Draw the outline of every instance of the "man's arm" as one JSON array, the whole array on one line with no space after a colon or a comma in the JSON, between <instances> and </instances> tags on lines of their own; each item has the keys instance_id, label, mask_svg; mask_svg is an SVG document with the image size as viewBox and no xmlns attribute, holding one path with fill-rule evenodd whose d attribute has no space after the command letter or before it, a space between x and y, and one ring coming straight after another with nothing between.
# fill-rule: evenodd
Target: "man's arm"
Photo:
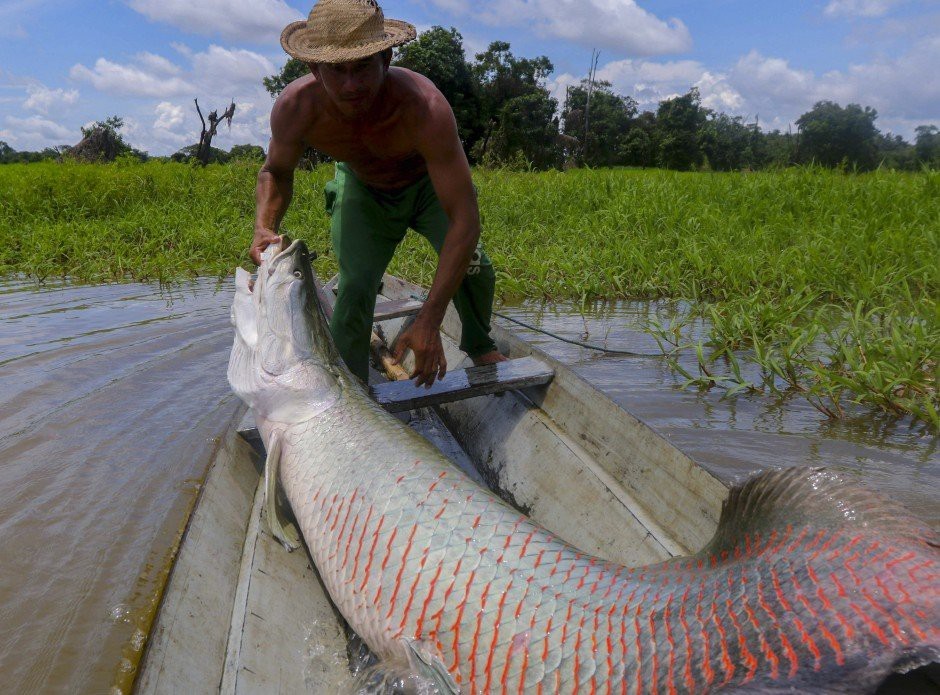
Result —
<instances>
[{"instance_id":1,"label":"man's arm","mask_svg":"<svg viewBox=\"0 0 940 695\"><path fill-rule=\"evenodd\" d=\"M394 356L399 359L406 348L411 348L415 354L417 384L432 384L436 378L443 378L447 367L439 332L448 305L464 278L481 233L478 208L469 166L459 139L456 122L452 110L442 96L436 95L431 98L428 120L419 130L416 147L426 162L429 175L438 198L449 220L449 227L440 255L435 277L423 308L407 331L397 341Z\"/></svg>"},{"instance_id":2,"label":"man's arm","mask_svg":"<svg viewBox=\"0 0 940 695\"><path fill-rule=\"evenodd\" d=\"M279 242L278 227L292 200L294 171L306 147L297 124L303 123L303 119L297 118L296 98L291 90L279 98L272 111L271 120L272 135L265 163L258 174L256 190L256 209L253 238L250 249L251 259L258 265L261 261L261 253L272 243Z\"/></svg>"}]
</instances>

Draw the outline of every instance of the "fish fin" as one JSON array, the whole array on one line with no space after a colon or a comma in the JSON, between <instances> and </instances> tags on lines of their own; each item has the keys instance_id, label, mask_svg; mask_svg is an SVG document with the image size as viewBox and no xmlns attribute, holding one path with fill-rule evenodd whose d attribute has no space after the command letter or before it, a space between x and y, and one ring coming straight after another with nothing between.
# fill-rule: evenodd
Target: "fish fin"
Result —
<instances>
[{"instance_id":1,"label":"fish fin","mask_svg":"<svg viewBox=\"0 0 940 695\"><path fill-rule=\"evenodd\" d=\"M733 488L724 504L715 537L701 553L712 554L735 548L744 533L766 536L774 531L783 532L788 526L799 527L808 525L818 528L854 527L902 538L936 544L936 536L927 525L898 504L866 488L843 472L830 469L799 467L761 472L741 486Z\"/></svg>"},{"instance_id":2,"label":"fish fin","mask_svg":"<svg viewBox=\"0 0 940 695\"><path fill-rule=\"evenodd\" d=\"M407 658L410 668L424 678L430 681L441 695L456 695L460 692L457 684L453 677L443 664L443 659L436 648L431 646L427 643L417 640L404 640Z\"/></svg>"},{"instance_id":3,"label":"fish fin","mask_svg":"<svg viewBox=\"0 0 940 695\"><path fill-rule=\"evenodd\" d=\"M264 507L269 529L274 537L290 552L300 547L300 538L296 528L291 524L283 521L279 514L277 506L277 483L281 452L281 433L275 431L270 438L267 448L267 455L264 468Z\"/></svg>"}]
</instances>

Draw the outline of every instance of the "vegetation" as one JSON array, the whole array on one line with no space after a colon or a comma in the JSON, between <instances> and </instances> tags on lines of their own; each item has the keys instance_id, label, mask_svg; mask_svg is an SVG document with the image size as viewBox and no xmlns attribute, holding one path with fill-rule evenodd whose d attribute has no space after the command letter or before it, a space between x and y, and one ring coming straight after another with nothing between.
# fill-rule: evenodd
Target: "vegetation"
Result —
<instances>
[{"instance_id":1,"label":"vegetation","mask_svg":"<svg viewBox=\"0 0 940 695\"><path fill-rule=\"evenodd\" d=\"M497 269L499 294L553 299L676 298L689 302L689 312L675 320L649 326L668 354L679 348L699 350L700 372L687 377L698 386L801 394L828 415L839 418L852 400L899 414L908 413L940 427L937 382L940 346L940 172L903 173L883 170L851 176L818 168L795 168L777 172L712 174L614 169L532 172L476 169L486 245ZM236 264L247 265L257 161L201 167L120 157L113 165L37 164L0 167L0 275L23 272L37 279L66 275L84 281L175 279L198 275L228 275ZM294 202L283 225L323 254L317 265L324 275L334 272L322 191L333 170L321 167L297 175ZM435 267L430 248L413 234L393 261L391 271L426 285ZM763 378L746 380L737 365L743 359L761 366ZM705 318L709 327L705 335L693 333Z\"/></svg>"},{"instance_id":2,"label":"vegetation","mask_svg":"<svg viewBox=\"0 0 940 695\"><path fill-rule=\"evenodd\" d=\"M918 126L915 144L876 128L877 111L851 103L845 107L830 101L821 101L797 120L797 133L763 132L759 125L703 107L697 89L660 103L656 111L639 112L634 98L616 93L609 82L584 80L580 85L568 89L564 104L559 105L550 95L545 82L554 69L548 57L520 58L513 54L509 43L496 41L468 62L459 31L438 26L426 31L398 52L394 63L429 76L453 105L465 151L472 164L530 169L615 166L654 167L683 170L741 171L811 164L867 171L879 166L915 171L922 167L940 168L940 133L935 125ZM264 79L264 85L274 97L291 81L309 72L306 64L291 58L279 74ZM311 161L325 161L322 156L311 155Z\"/></svg>"}]
</instances>

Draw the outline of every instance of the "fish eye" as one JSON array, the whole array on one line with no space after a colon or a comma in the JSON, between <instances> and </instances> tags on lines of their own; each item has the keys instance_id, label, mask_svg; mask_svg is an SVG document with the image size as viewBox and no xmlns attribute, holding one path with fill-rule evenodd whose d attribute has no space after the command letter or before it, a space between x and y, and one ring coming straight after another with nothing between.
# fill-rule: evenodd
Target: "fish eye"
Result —
<instances>
[{"instance_id":1,"label":"fish eye","mask_svg":"<svg viewBox=\"0 0 940 695\"><path fill-rule=\"evenodd\" d=\"M302 279L303 276L301 271L299 270L295 270L293 273L294 276L298 279Z\"/></svg>"}]
</instances>

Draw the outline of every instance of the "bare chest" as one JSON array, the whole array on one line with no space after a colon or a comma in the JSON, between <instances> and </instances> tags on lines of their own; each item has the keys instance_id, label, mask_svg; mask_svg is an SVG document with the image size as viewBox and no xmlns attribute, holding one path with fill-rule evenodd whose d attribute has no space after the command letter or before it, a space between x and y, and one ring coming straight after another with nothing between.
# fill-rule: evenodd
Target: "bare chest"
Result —
<instances>
[{"instance_id":1,"label":"bare chest","mask_svg":"<svg viewBox=\"0 0 940 695\"><path fill-rule=\"evenodd\" d=\"M394 188L410 184L425 174L427 170L423 157L417 152L413 138L397 119L377 126L360 127L332 122L318 124L308 134L307 143L336 160L347 163L365 183L382 188Z\"/></svg>"}]
</instances>

